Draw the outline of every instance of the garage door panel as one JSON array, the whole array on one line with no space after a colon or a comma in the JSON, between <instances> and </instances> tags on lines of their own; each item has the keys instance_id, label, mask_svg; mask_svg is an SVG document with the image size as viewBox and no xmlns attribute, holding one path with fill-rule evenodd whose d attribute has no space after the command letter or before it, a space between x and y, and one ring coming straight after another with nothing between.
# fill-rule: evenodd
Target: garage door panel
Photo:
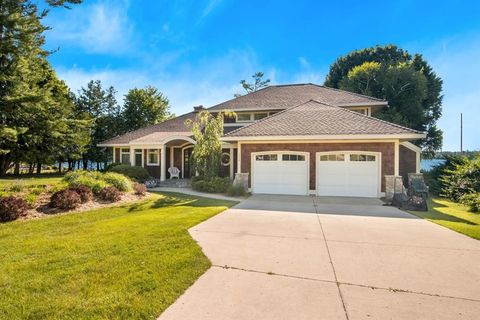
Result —
<instances>
[{"instance_id":1,"label":"garage door panel","mask_svg":"<svg viewBox=\"0 0 480 320\"><path fill-rule=\"evenodd\" d=\"M277 161L268 161L257 159L256 155L253 156L252 184L253 192L256 193L285 194L304 195L308 193L308 163L306 160L300 161L294 161L282 160L282 153L271 153L273 154L277 154ZM292 155L296 153L288 153Z\"/></svg>"},{"instance_id":2,"label":"garage door panel","mask_svg":"<svg viewBox=\"0 0 480 320\"><path fill-rule=\"evenodd\" d=\"M346 157L336 157L337 161L324 161L320 161L320 156L317 157L317 194L323 196L347 196L370 197L377 197L378 193L379 179L378 180L379 170L379 159L378 155L353 153L351 158L349 152L342 152ZM335 159L335 157L330 156L329 159ZM327 158L323 155L323 159ZM360 158L364 161L359 161ZM338 161L339 159L344 161ZM364 160L369 159L369 161Z\"/></svg>"}]
</instances>

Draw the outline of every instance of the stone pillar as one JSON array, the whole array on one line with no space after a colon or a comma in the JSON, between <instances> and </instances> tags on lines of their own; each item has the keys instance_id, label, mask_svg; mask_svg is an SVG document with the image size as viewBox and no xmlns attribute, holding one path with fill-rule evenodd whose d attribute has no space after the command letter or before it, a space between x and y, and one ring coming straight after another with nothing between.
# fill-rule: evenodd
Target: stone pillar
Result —
<instances>
[{"instance_id":1,"label":"stone pillar","mask_svg":"<svg viewBox=\"0 0 480 320\"><path fill-rule=\"evenodd\" d=\"M233 179L234 177L234 150L231 146L230 148L230 163L229 167L230 179Z\"/></svg>"},{"instance_id":2,"label":"stone pillar","mask_svg":"<svg viewBox=\"0 0 480 320\"><path fill-rule=\"evenodd\" d=\"M385 175L385 201L387 202L391 202L394 196L394 194L404 193L405 189L403 183L403 179L401 176L389 175Z\"/></svg>"},{"instance_id":3,"label":"stone pillar","mask_svg":"<svg viewBox=\"0 0 480 320\"><path fill-rule=\"evenodd\" d=\"M165 181L166 179L166 145L162 145L161 151L161 155L160 171L161 169L160 181Z\"/></svg>"},{"instance_id":4,"label":"stone pillar","mask_svg":"<svg viewBox=\"0 0 480 320\"><path fill-rule=\"evenodd\" d=\"M237 173L235 174L235 178L233 184L234 185L243 185L246 191L247 189L248 191L248 183L249 173Z\"/></svg>"}]
</instances>

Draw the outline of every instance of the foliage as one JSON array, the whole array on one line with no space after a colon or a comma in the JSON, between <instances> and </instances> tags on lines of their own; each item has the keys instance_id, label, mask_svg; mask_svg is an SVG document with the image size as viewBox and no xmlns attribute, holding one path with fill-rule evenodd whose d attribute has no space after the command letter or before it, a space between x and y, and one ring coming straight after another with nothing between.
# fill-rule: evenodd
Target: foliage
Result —
<instances>
[{"instance_id":1,"label":"foliage","mask_svg":"<svg viewBox=\"0 0 480 320\"><path fill-rule=\"evenodd\" d=\"M159 123L174 116L169 111L169 101L156 87L148 86L144 89L140 89L136 88L129 90L124 99L124 105L122 115L124 131L132 131L139 128Z\"/></svg>"},{"instance_id":2,"label":"foliage","mask_svg":"<svg viewBox=\"0 0 480 320\"><path fill-rule=\"evenodd\" d=\"M444 170L444 175L442 175L440 179L443 185L442 191L441 195L456 202L459 202L463 195L480 192L480 156L478 156L472 160L465 157L460 162L453 165L453 169Z\"/></svg>"},{"instance_id":3,"label":"foliage","mask_svg":"<svg viewBox=\"0 0 480 320\"><path fill-rule=\"evenodd\" d=\"M192 181L192 189L199 191L213 193L225 193L231 184L231 180L228 178L215 177L208 179L204 180L200 180L198 179L194 181Z\"/></svg>"},{"instance_id":4,"label":"foliage","mask_svg":"<svg viewBox=\"0 0 480 320\"><path fill-rule=\"evenodd\" d=\"M394 45L378 46L355 51L337 59L331 66L325 82L326 86L337 88L388 100L389 105L373 115L373 116L418 130L427 132L427 138L419 142L420 146L424 148L424 154L429 157L433 156L435 151L441 148L442 142L442 132L435 125L441 115L442 95L442 81L435 73L429 64L419 54L411 55L404 50Z\"/></svg>"},{"instance_id":5,"label":"foliage","mask_svg":"<svg viewBox=\"0 0 480 320\"><path fill-rule=\"evenodd\" d=\"M121 193L117 188L112 186L109 186L102 189L99 194L100 199L111 202L116 202L120 200L121 200Z\"/></svg>"},{"instance_id":6,"label":"foliage","mask_svg":"<svg viewBox=\"0 0 480 320\"><path fill-rule=\"evenodd\" d=\"M233 202L173 194L165 195L153 194L150 198L127 205L97 209L79 214L57 215L50 218L3 225L0 229L0 246L1 250L0 269L2 273L0 280L1 293L0 308L3 319L127 319L155 319L170 305L210 267L209 261L186 230L228 208ZM78 303L78 296L81 291L82 303ZM114 293L115 299L105 299ZM158 269L161 265L161 272L151 272ZM32 291L32 280L36 287Z\"/></svg>"},{"instance_id":7,"label":"foliage","mask_svg":"<svg viewBox=\"0 0 480 320\"><path fill-rule=\"evenodd\" d=\"M248 93L254 92L262 88L267 87L270 83L270 79L263 79L265 73L261 72L257 72L251 77L255 80L254 81L253 83L249 83L245 80L241 80L240 83L243 89ZM236 94L233 96L237 97L242 96L242 94Z\"/></svg>"},{"instance_id":8,"label":"foliage","mask_svg":"<svg viewBox=\"0 0 480 320\"><path fill-rule=\"evenodd\" d=\"M124 192L132 190L132 182L129 178L122 174L113 172L108 172L102 175L102 179L107 183L115 187L120 191Z\"/></svg>"},{"instance_id":9,"label":"foliage","mask_svg":"<svg viewBox=\"0 0 480 320\"><path fill-rule=\"evenodd\" d=\"M22 192L25 187L25 186L22 180L17 180L11 185L10 190L12 192Z\"/></svg>"},{"instance_id":10,"label":"foliage","mask_svg":"<svg viewBox=\"0 0 480 320\"><path fill-rule=\"evenodd\" d=\"M425 181L429 187L430 192L436 195L440 195L442 192L442 190L445 186L440 178L447 173L445 172L449 170L454 170L456 164L463 164L466 158L456 155L445 155L443 158L445 161L441 164L435 166L429 171L424 173Z\"/></svg>"},{"instance_id":11,"label":"foliage","mask_svg":"<svg viewBox=\"0 0 480 320\"><path fill-rule=\"evenodd\" d=\"M132 166L128 164L120 164L110 169L110 172L113 172L122 174L134 180L139 182L143 182L149 179L150 175L146 169L142 167L136 166Z\"/></svg>"},{"instance_id":12,"label":"foliage","mask_svg":"<svg viewBox=\"0 0 480 320\"><path fill-rule=\"evenodd\" d=\"M195 121L187 120L186 125L191 128L196 143L193 148L192 154L193 166L194 171L196 171L207 180L209 180L218 175L220 171L222 151L222 145L220 139L223 134L223 127L224 117L236 116L233 112L227 111L219 112L216 116L206 111L202 111L197 114Z\"/></svg>"},{"instance_id":13,"label":"foliage","mask_svg":"<svg viewBox=\"0 0 480 320\"><path fill-rule=\"evenodd\" d=\"M23 214L28 210L28 205L26 201L20 198L13 196L6 197L0 198L0 222L7 222L15 220Z\"/></svg>"},{"instance_id":14,"label":"foliage","mask_svg":"<svg viewBox=\"0 0 480 320\"><path fill-rule=\"evenodd\" d=\"M244 186L243 184L237 184L233 185L233 184L229 186L226 191L227 195L232 196L243 196L247 195L247 191Z\"/></svg>"},{"instance_id":15,"label":"foliage","mask_svg":"<svg viewBox=\"0 0 480 320\"><path fill-rule=\"evenodd\" d=\"M480 210L480 192L476 192L474 193L470 193L462 195L459 200L460 203L465 205L468 206L470 211L473 212L479 212Z\"/></svg>"},{"instance_id":16,"label":"foliage","mask_svg":"<svg viewBox=\"0 0 480 320\"><path fill-rule=\"evenodd\" d=\"M77 171L66 174L64 179L70 187L77 187L83 185L88 187L92 190L94 194L98 194L103 188L107 186L107 183L103 180L100 172L90 171L85 171L77 170Z\"/></svg>"},{"instance_id":17,"label":"foliage","mask_svg":"<svg viewBox=\"0 0 480 320\"><path fill-rule=\"evenodd\" d=\"M86 203L92 200L93 198L93 194L92 189L87 186L83 185L79 185L79 186L73 188L69 188L74 191L80 196L81 202L82 203Z\"/></svg>"},{"instance_id":18,"label":"foliage","mask_svg":"<svg viewBox=\"0 0 480 320\"><path fill-rule=\"evenodd\" d=\"M147 189L145 185L146 184L140 183L135 182L133 188L136 195L144 196L146 194L147 190Z\"/></svg>"},{"instance_id":19,"label":"foliage","mask_svg":"<svg viewBox=\"0 0 480 320\"><path fill-rule=\"evenodd\" d=\"M49 52L43 49L45 43L44 32L49 28L41 24L48 11L39 11L36 2L25 0L17 1L3 1L0 7L0 106L0 119L0 175L4 175L13 164L21 162L37 163L37 169L41 169L40 164L54 161L66 156L70 150L83 148L86 138L86 129L88 123L75 117L71 95L66 85L59 80L47 60ZM51 3L65 3L65 1L51 1ZM72 0L72 4L79 1Z\"/></svg>"},{"instance_id":20,"label":"foliage","mask_svg":"<svg viewBox=\"0 0 480 320\"><path fill-rule=\"evenodd\" d=\"M67 210L73 209L77 207L82 201L80 196L75 190L69 189L65 189L58 191L51 196L50 201L50 206L54 208L57 208Z\"/></svg>"}]
</instances>

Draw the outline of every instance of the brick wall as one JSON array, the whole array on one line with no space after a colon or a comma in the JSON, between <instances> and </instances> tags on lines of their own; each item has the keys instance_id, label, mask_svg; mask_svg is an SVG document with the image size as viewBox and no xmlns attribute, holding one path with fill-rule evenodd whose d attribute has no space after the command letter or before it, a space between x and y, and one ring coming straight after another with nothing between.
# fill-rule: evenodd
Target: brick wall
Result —
<instances>
[{"instance_id":1,"label":"brick wall","mask_svg":"<svg viewBox=\"0 0 480 320\"><path fill-rule=\"evenodd\" d=\"M251 152L276 151L298 151L310 153L310 177L309 186L311 190L316 188L316 152L341 151L361 151L380 152L382 155L381 172L382 180L381 190L385 191L385 182L384 175L394 175L394 143L384 143L377 142L373 143L286 143L264 144L241 144L241 171L244 173L250 173L249 178L249 186L251 181Z\"/></svg>"}]
</instances>

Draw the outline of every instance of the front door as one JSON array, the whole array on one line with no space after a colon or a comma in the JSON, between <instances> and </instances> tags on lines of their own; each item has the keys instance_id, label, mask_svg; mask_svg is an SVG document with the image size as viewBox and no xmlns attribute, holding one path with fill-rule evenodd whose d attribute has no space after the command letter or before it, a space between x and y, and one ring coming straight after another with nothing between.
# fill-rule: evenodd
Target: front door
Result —
<instances>
[{"instance_id":1,"label":"front door","mask_svg":"<svg viewBox=\"0 0 480 320\"><path fill-rule=\"evenodd\" d=\"M188 148L183 150L183 157L184 161L183 166L183 178L191 178L193 170L193 166L192 155L193 148Z\"/></svg>"}]
</instances>

